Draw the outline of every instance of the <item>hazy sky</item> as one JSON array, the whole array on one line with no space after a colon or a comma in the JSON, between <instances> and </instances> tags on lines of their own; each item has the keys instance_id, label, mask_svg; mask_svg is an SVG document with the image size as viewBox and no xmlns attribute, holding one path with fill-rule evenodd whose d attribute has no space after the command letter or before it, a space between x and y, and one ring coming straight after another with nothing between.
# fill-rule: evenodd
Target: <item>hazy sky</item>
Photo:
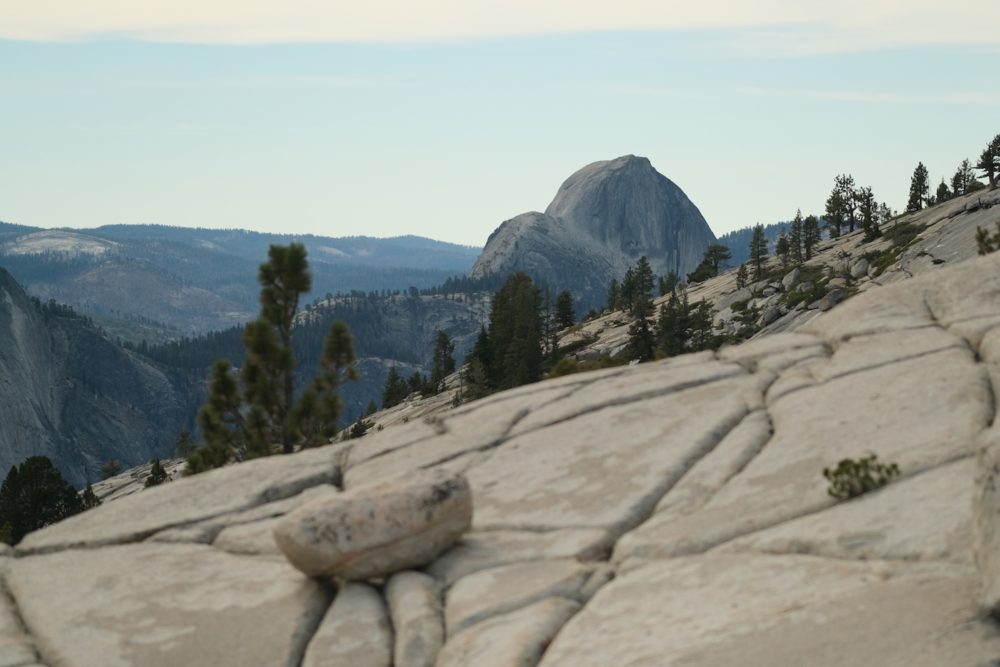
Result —
<instances>
[{"instance_id":1,"label":"hazy sky","mask_svg":"<svg viewBox=\"0 0 1000 667\"><path fill-rule=\"evenodd\" d=\"M1000 2L964 1L960 9L922 0L817 2L798 0L688 2L549 0L399 0L368 2L242 0L146 2L124 0L0 2L0 203L0 220L38 226L94 226L111 223L153 223L336 235L412 233L479 246L500 222L526 210L543 210L564 178L586 163L630 153L644 156L685 190L717 232L821 209L836 174L847 171L897 209L904 205L911 172L919 159L927 165L935 184L965 157L976 158L1000 125Z\"/></svg>"}]
</instances>

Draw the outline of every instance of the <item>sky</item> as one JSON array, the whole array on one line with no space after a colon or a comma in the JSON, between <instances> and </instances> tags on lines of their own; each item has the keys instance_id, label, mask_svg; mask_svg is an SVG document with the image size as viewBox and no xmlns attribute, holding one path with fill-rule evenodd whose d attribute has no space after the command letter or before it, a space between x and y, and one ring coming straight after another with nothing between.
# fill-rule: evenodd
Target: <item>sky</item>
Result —
<instances>
[{"instance_id":1,"label":"sky","mask_svg":"<svg viewBox=\"0 0 1000 667\"><path fill-rule=\"evenodd\" d=\"M925 1L717 0L711 3L661 1L477 0L296 0L132 1L0 0L0 220L42 227L145 223L343 236L415 234L480 247L499 223L528 210L544 210L564 179L585 164L626 154L644 155L696 203L716 234L753 224L791 219L797 209L819 213L837 173L849 173L896 209L904 206L911 173L919 160L928 166L933 185L954 172L962 158L975 159L1000 127L1000 2L967 0L958 8Z\"/></svg>"}]
</instances>

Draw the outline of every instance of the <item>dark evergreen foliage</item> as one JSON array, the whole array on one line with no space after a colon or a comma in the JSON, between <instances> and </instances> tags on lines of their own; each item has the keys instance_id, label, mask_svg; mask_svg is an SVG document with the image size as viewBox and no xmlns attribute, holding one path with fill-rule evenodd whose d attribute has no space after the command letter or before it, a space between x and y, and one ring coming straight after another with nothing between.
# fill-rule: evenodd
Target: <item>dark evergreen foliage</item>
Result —
<instances>
[{"instance_id":1,"label":"dark evergreen foliage","mask_svg":"<svg viewBox=\"0 0 1000 667\"><path fill-rule=\"evenodd\" d=\"M768 253L767 242L764 233L764 226L758 223L754 228L753 235L751 239L749 251L750 261L753 267L753 276L755 281L761 280L763 276L763 263Z\"/></svg>"},{"instance_id":2,"label":"dark evergreen foliage","mask_svg":"<svg viewBox=\"0 0 1000 667\"><path fill-rule=\"evenodd\" d=\"M912 174L906 212L913 212L921 210L927 201L929 190L929 176L927 168L920 161Z\"/></svg>"},{"instance_id":3,"label":"dark evergreen foliage","mask_svg":"<svg viewBox=\"0 0 1000 667\"><path fill-rule=\"evenodd\" d=\"M976 167L984 172L991 188L997 187L997 175L1000 170L1000 135L998 133L986 147L982 153L977 163Z\"/></svg>"},{"instance_id":4,"label":"dark evergreen foliage","mask_svg":"<svg viewBox=\"0 0 1000 667\"><path fill-rule=\"evenodd\" d=\"M152 461L151 470L145 481L144 486L146 488L157 486L169 480L167 474L161 463L160 459L154 458Z\"/></svg>"},{"instance_id":5,"label":"dark evergreen foliage","mask_svg":"<svg viewBox=\"0 0 1000 667\"><path fill-rule=\"evenodd\" d=\"M433 354L430 383L433 393L438 393L442 390L445 377L449 375L455 371L454 351L455 345L451 338L443 331L438 331L435 338L435 346Z\"/></svg>"},{"instance_id":6,"label":"dark evergreen foliage","mask_svg":"<svg viewBox=\"0 0 1000 667\"><path fill-rule=\"evenodd\" d=\"M805 260L811 259L813 251L816 245L821 239L820 224L818 218L813 215L809 215L804 219L803 223L802 242Z\"/></svg>"},{"instance_id":7,"label":"dark evergreen foliage","mask_svg":"<svg viewBox=\"0 0 1000 667\"><path fill-rule=\"evenodd\" d=\"M701 282L718 275L725 262L731 259L732 255L728 247L721 244L710 244L704 252L702 260L696 269L687 275L688 283L694 283Z\"/></svg>"},{"instance_id":8,"label":"dark evergreen foliage","mask_svg":"<svg viewBox=\"0 0 1000 667\"><path fill-rule=\"evenodd\" d=\"M979 255L985 255L997 251L1000 247L1000 221L997 224L997 231L992 235L989 234L988 230L977 226L976 233L976 240Z\"/></svg>"},{"instance_id":9,"label":"dark evergreen foliage","mask_svg":"<svg viewBox=\"0 0 1000 667\"><path fill-rule=\"evenodd\" d=\"M205 443L188 457L188 473L195 473L236 460L272 454L275 447L288 454L298 446L311 446L322 443L336 432L341 403L336 391L342 383L356 377L352 337L345 324L334 321L326 338L316 373L296 402L295 393L295 359L292 345L293 325L301 297L311 286L304 246L293 244L286 247L273 246L269 251L269 261L261 265L259 273L261 316L247 326L243 338L247 354L238 380L228 360L220 359L213 367L209 384L209 396L198 417Z\"/></svg>"},{"instance_id":10,"label":"dark evergreen foliage","mask_svg":"<svg viewBox=\"0 0 1000 667\"><path fill-rule=\"evenodd\" d=\"M405 399L409 392L408 386L406 382L398 372L394 363L390 368L386 381L382 397L382 405L383 409L387 409L399 404Z\"/></svg>"},{"instance_id":11,"label":"dark evergreen foliage","mask_svg":"<svg viewBox=\"0 0 1000 667\"><path fill-rule=\"evenodd\" d=\"M12 466L0 489L0 531L10 544L16 544L27 534L82 511L85 505L79 494L69 485L47 456L31 456L18 466Z\"/></svg>"},{"instance_id":12,"label":"dark evergreen foliage","mask_svg":"<svg viewBox=\"0 0 1000 667\"><path fill-rule=\"evenodd\" d=\"M572 293L567 290L559 293L556 300L555 320L560 329L565 329L571 327L575 322L574 302Z\"/></svg>"},{"instance_id":13,"label":"dark evergreen foliage","mask_svg":"<svg viewBox=\"0 0 1000 667\"><path fill-rule=\"evenodd\" d=\"M896 463L886 464L879 463L875 454L855 460L846 458L841 460L835 468L827 468L823 469L823 475L830 483L828 490L829 495L840 500L847 500L877 489L887 484L901 473Z\"/></svg>"}]
</instances>

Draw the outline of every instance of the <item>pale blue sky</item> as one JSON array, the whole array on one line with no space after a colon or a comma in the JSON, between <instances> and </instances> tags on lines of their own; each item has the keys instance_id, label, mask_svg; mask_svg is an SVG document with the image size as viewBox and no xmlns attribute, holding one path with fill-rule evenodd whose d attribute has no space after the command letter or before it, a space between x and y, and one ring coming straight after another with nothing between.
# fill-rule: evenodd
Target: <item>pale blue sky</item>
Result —
<instances>
[{"instance_id":1,"label":"pale blue sky","mask_svg":"<svg viewBox=\"0 0 1000 667\"><path fill-rule=\"evenodd\" d=\"M840 42L829 26L740 26L607 31L563 29L552 34L396 39L235 44L143 41L123 28L106 35L22 34L1 24L0 85L0 220L38 226L87 227L110 223L154 223L337 235L410 233L479 246L500 222L526 210L543 210L564 178L588 162L630 153L648 156L656 168L684 188L717 233L820 209L836 174L847 170L897 209L905 203L910 174L919 159L927 165L935 184L965 157L974 158L1000 129L1000 50L977 32L974 41L885 38L892 46L878 48L878 30Z\"/></svg>"}]
</instances>

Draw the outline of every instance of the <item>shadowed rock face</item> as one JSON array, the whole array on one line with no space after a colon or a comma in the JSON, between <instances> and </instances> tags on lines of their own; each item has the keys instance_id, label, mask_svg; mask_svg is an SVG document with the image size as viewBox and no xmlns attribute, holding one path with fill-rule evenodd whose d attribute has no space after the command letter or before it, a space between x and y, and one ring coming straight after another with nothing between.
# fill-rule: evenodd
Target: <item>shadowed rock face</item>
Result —
<instances>
[{"instance_id":1,"label":"shadowed rock face","mask_svg":"<svg viewBox=\"0 0 1000 667\"><path fill-rule=\"evenodd\" d=\"M171 452L177 433L184 428L192 407L186 402L200 398L183 387L185 382L107 340L88 320L65 311L44 308L31 301L6 270L0 270L0 384L0 475L32 455L47 455L73 485L80 486L99 479L99 469L105 460L116 459L128 467Z\"/></svg>"},{"instance_id":2,"label":"shadowed rock face","mask_svg":"<svg viewBox=\"0 0 1000 667\"><path fill-rule=\"evenodd\" d=\"M565 181L544 213L533 212L525 213L503 223L490 237L483 252L472 269L473 278L521 270L557 290L570 289L586 304L599 304L612 277L620 278L630 264L645 254L657 274L664 275L670 270L683 274L694 269L700 261L704 248L716 239L703 216L678 186L655 170L648 159L629 155L584 166Z\"/></svg>"}]
</instances>

